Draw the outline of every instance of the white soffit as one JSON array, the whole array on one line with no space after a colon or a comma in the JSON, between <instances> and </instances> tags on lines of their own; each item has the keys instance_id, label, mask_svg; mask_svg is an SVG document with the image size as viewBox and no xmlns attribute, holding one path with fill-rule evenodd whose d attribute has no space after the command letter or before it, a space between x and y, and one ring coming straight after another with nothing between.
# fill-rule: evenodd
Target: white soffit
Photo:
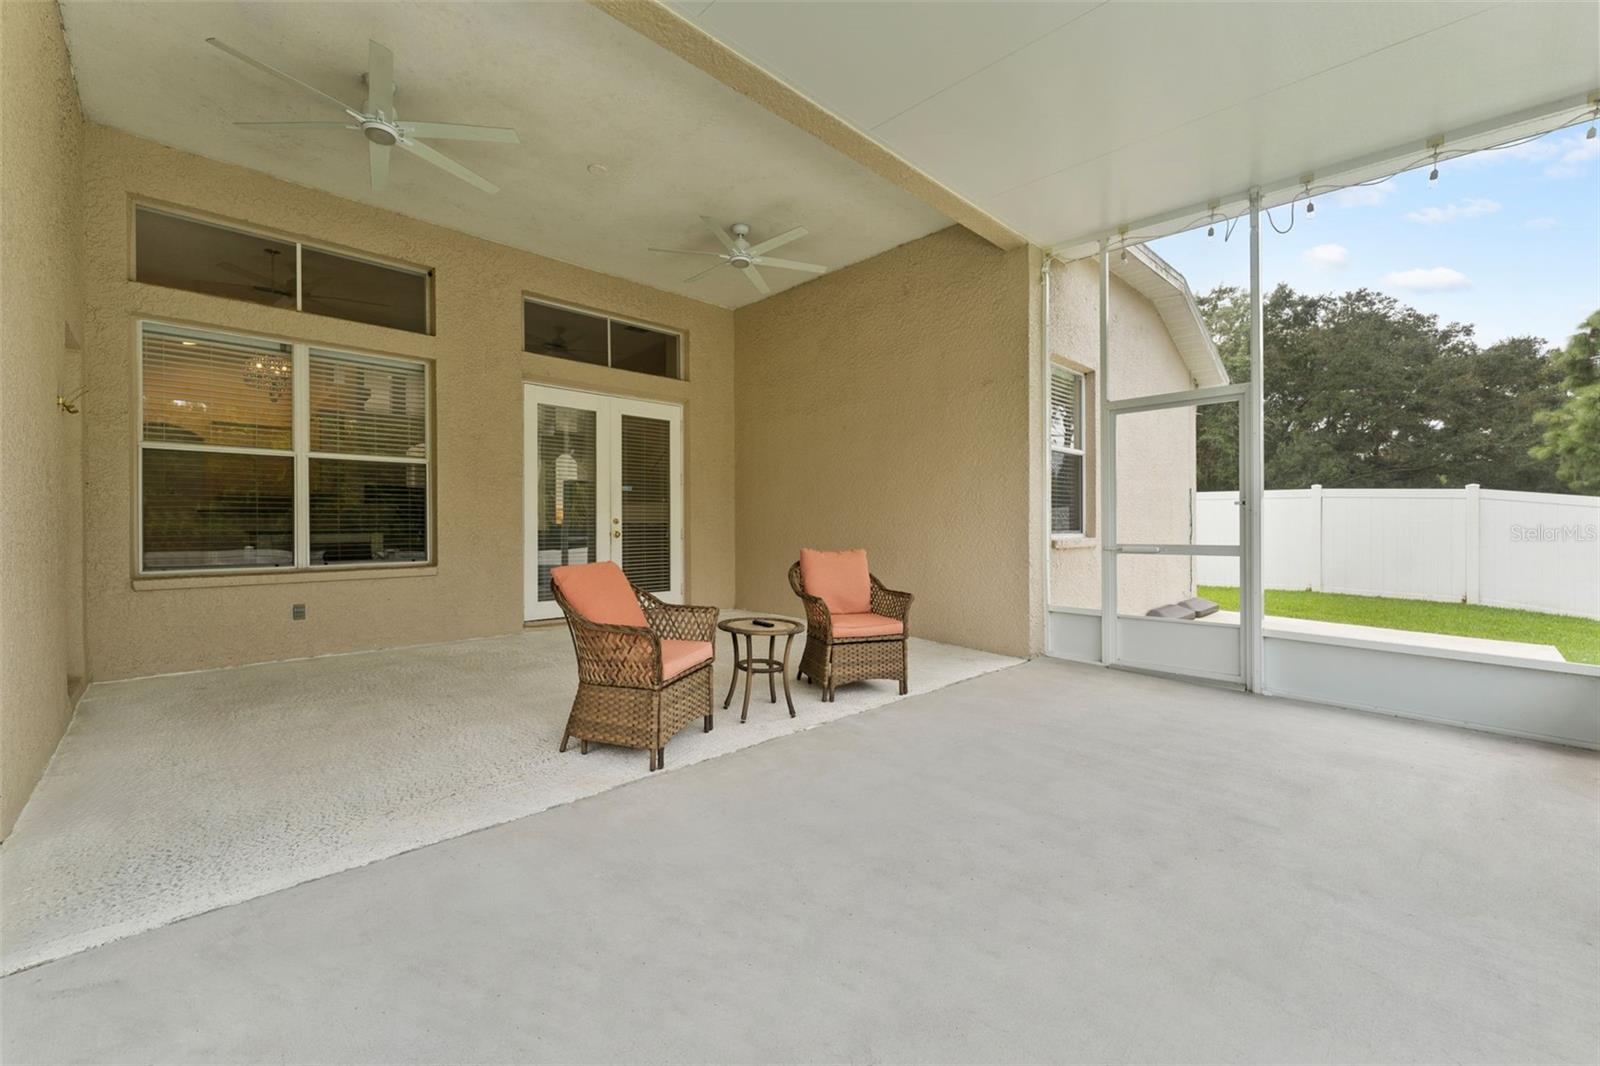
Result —
<instances>
[{"instance_id":1,"label":"white soffit","mask_svg":"<svg viewBox=\"0 0 1600 1066\"><path fill-rule=\"evenodd\" d=\"M836 269L950 225L937 211L586 3L562 3L116 2L62 0L63 22L86 117L170 146L612 275L729 308L761 298L744 277L729 269L686 284L708 260L648 252L647 246L713 250L717 245L697 216L750 223L754 241L803 224L810 236L785 248L783 255ZM369 37L395 52L396 106L402 118L514 127L521 146L437 140L434 146L502 187L489 196L418 160L396 152L385 193L370 190L365 142L352 131L263 132L235 128L234 121L340 119L329 107L205 44L210 35L357 107L363 102ZM775 269L763 271L775 292L802 283L812 275Z\"/></svg>"},{"instance_id":2,"label":"white soffit","mask_svg":"<svg viewBox=\"0 0 1600 1066\"><path fill-rule=\"evenodd\" d=\"M1210 387L1229 383L1228 375L1206 324L1184 276L1174 267L1148 247L1135 245L1111 257L1110 267L1113 274L1128 284L1154 305L1197 387Z\"/></svg>"},{"instance_id":3,"label":"white soffit","mask_svg":"<svg viewBox=\"0 0 1600 1066\"><path fill-rule=\"evenodd\" d=\"M1422 158L1429 137L1473 130L1479 147L1503 124L1510 134L1536 129L1560 105L1568 122L1600 83L1600 5L1592 1L1325 3L1270 2L930 3L694 2L673 4L680 14L1040 246L1067 249L1131 225L1144 237L1190 225L1212 200L1235 208L1249 187L1261 186L1279 203L1293 195L1303 174L1357 181Z\"/></svg>"}]
</instances>

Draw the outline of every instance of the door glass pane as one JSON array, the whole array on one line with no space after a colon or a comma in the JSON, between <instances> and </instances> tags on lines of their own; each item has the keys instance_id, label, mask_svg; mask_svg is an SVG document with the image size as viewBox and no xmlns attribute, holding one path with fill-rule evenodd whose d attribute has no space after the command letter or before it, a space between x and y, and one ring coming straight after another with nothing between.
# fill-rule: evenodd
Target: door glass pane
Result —
<instances>
[{"instance_id":1,"label":"door glass pane","mask_svg":"<svg viewBox=\"0 0 1600 1066\"><path fill-rule=\"evenodd\" d=\"M537 449L539 467L537 551L538 557L538 600L550 602L550 570L556 566L588 563L597 559L596 462L597 416L595 411L541 403L538 408Z\"/></svg>"},{"instance_id":2,"label":"door glass pane","mask_svg":"<svg viewBox=\"0 0 1600 1066\"><path fill-rule=\"evenodd\" d=\"M426 274L350 257L311 247L303 247L301 254L304 277L301 293L302 309L307 312L426 334L428 325L428 278Z\"/></svg>"},{"instance_id":3,"label":"door glass pane","mask_svg":"<svg viewBox=\"0 0 1600 1066\"><path fill-rule=\"evenodd\" d=\"M664 420L624 414L621 418L621 497L622 567L632 582L647 591L664 592L671 590L671 502L670 423Z\"/></svg>"}]
</instances>

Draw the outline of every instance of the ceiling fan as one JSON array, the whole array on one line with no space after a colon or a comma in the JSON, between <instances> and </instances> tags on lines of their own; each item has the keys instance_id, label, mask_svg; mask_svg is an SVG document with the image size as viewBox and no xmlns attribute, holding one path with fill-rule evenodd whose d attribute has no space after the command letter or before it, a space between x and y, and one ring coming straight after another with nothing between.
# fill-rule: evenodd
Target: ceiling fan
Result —
<instances>
[{"instance_id":1,"label":"ceiling fan","mask_svg":"<svg viewBox=\"0 0 1600 1066\"><path fill-rule=\"evenodd\" d=\"M827 268L821 265L773 257L766 253L806 236L808 232L804 227L797 227L753 245L748 242L749 226L744 223L733 223L731 231L725 230L709 217L701 216L702 221L724 247L724 252L682 249L649 248L653 251L674 254L687 254L717 257L720 262L688 278L684 282L692 282L725 265L740 270L758 292L766 295L772 291L756 267L761 266L819 274L825 273Z\"/></svg>"},{"instance_id":2,"label":"ceiling fan","mask_svg":"<svg viewBox=\"0 0 1600 1066\"><path fill-rule=\"evenodd\" d=\"M206 42L239 60L292 85L345 112L347 121L238 122L237 126L262 129L341 129L359 131L369 143L369 160L372 189L382 191L387 183L391 147L398 147L490 194L499 192L498 186L422 142L419 138L520 143L515 129L447 123L401 121L396 114L394 102L393 54L377 41L369 41L369 70L363 78L369 90L364 111L356 109L282 71L238 51L214 36Z\"/></svg>"}]
</instances>

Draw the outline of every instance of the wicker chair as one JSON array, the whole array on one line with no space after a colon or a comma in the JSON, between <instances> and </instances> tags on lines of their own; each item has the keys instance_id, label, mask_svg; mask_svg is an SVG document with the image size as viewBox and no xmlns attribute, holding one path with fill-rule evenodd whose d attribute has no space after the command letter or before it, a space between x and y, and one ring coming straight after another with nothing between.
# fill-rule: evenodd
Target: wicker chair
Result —
<instances>
[{"instance_id":1,"label":"wicker chair","mask_svg":"<svg viewBox=\"0 0 1600 1066\"><path fill-rule=\"evenodd\" d=\"M870 571L870 614L899 624L896 632L881 632L893 628L885 625L863 627L880 631L865 635L852 635L843 625L836 629L834 614L821 596L807 594L800 561L793 564L788 573L790 586L803 603L807 623L806 644L797 675L822 684L825 702L833 702L837 686L866 679L898 680L900 695L908 692L907 640L912 593L888 589ZM839 616L858 620L862 615Z\"/></svg>"},{"instance_id":2,"label":"wicker chair","mask_svg":"<svg viewBox=\"0 0 1600 1066\"><path fill-rule=\"evenodd\" d=\"M651 771L664 767L664 744L694 718L703 716L706 733L713 728L712 679L717 608L668 604L631 584L613 562L558 568L552 573L552 594L566 617L578 659L579 687L558 749L564 752L571 738L577 738L585 755L590 741L648 750ZM608 618L598 622L577 608L562 587L564 577L571 586L574 571L591 571L582 576L589 613ZM609 603L607 611L594 610L593 590L596 580L613 596L626 597L631 591L632 603ZM644 623L619 625L618 618Z\"/></svg>"}]
</instances>

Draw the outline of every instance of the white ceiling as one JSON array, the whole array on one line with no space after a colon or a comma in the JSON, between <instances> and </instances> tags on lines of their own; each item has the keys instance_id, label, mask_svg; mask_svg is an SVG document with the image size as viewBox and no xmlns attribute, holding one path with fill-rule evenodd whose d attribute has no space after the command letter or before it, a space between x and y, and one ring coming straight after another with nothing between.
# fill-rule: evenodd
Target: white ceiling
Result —
<instances>
[{"instance_id":1,"label":"white ceiling","mask_svg":"<svg viewBox=\"0 0 1600 1066\"><path fill-rule=\"evenodd\" d=\"M724 307L736 307L760 298L744 278L727 269L686 285L708 260L647 252L646 246L715 248L697 216L750 223L754 240L803 224L811 235L784 248L783 256L838 268L949 225L942 215L587 4L495 3L163 3L63 0L63 16L84 110L90 119L185 150ZM355 131L263 132L236 129L234 121L339 119L339 113L206 45L210 35L359 108L369 37L395 52L396 106L402 118L515 127L521 146L439 141L434 145L502 187L489 196L403 153L394 153L388 190L371 192L365 143ZM771 268L763 271L775 291L805 282L811 276ZM609 168L602 177L588 173L593 162Z\"/></svg>"},{"instance_id":2,"label":"white ceiling","mask_svg":"<svg viewBox=\"0 0 1600 1066\"><path fill-rule=\"evenodd\" d=\"M671 5L705 31L1036 243L1049 248L1217 200L1230 203L1251 186L1292 182L1307 172L1330 175L1341 166L1390 149L1420 155L1426 138L1600 89L1600 3L1353 2L857 3L690 1Z\"/></svg>"}]
</instances>

